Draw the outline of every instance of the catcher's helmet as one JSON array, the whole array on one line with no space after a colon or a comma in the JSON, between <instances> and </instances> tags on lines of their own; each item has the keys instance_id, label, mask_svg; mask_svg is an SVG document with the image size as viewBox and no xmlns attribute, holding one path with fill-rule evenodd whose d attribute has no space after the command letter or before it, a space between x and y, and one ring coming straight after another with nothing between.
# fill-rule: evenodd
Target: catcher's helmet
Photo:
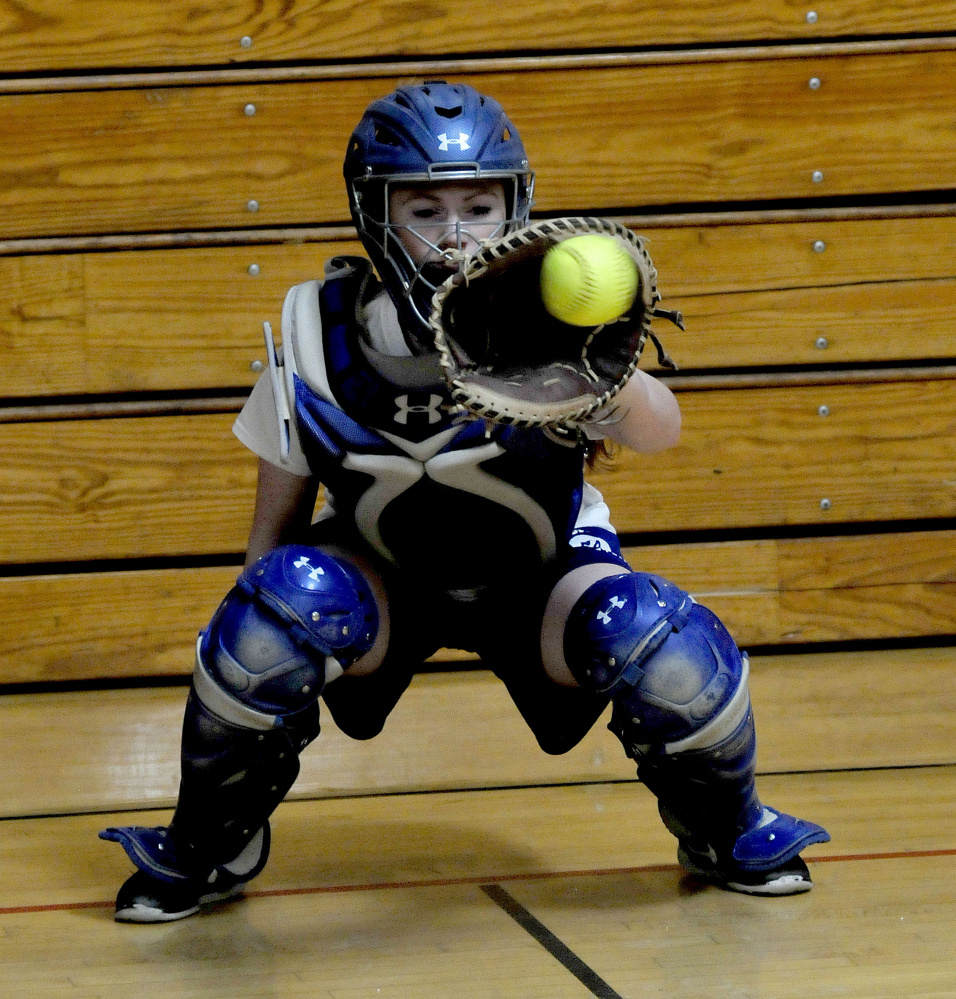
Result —
<instances>
[{"instance_id":1,"label":"catcher's helmet","mask_svg":"<svg viewBox=\"0 0 956 999\"><path fill-rule=\"evenodd\" d=\"M402 326L413 339L431 340L428 318L435 286L409 256L393 232L388 217L389 182L443 182L461 180L501 180L509 203L504 230L526 225L532 200L534 178L520 136L499 103L468 86L437 81L401 88L369 105L349 140L343 171L349 194L351 214L360 238L398 309Z\"/></svg>"}]
</instances>

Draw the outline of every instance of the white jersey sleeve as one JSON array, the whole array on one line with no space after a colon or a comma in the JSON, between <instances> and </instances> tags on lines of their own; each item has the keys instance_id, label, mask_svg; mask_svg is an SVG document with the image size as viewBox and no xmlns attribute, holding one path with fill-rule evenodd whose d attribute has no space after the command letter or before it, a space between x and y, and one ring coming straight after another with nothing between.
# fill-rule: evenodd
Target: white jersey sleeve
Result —
<instances>
[{"instance_id":1,"label":"white jersey sleeve","mask_svg":"<svg viewBox=\"0 0 956 999\"><path fill-rule=\"evenodd\" d=\"M295 420L289 422L289 454L286 460L282 459L280 447L280 430L272 383L269 373L265 372L257 381L248 399L233 424L233 433L248 448L259 457L293 474L307 477L312 474L302 448Z\"/></svg>"},{"instance_id":2,"label":"white jersey sleeve","mask_svg":"<svg viewBox=\"0 0 956 999\"><path fill-rule=\"evenodd\" d=\"M599 490L586 481L583 486L581 507L574 528L601 528L611 533L616 533L610 518L610 511Z\"/></svg>"}]
</instances>

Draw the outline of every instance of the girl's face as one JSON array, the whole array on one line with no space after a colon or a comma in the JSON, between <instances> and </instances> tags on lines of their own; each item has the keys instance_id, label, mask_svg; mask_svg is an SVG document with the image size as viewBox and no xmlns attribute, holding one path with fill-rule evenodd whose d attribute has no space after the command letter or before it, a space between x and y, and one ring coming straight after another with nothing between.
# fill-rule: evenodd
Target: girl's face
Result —
<instances>
[{"instance_id":1,"label":"girl's face","mask_svg":"<svg viewBox=\"0 0 956 999\"><path fill-rule=\"evenodd\" d=\"M417 268L427 265L438 265L452 270L457 268L458 260L443 256L444 251L459 250L466 256L475 253L481 240L496 235L507 216L507 202L501 181L448 181L440 183L391 184L389 195L389 221L393 231Z\"/></svg>"}]
</instances>

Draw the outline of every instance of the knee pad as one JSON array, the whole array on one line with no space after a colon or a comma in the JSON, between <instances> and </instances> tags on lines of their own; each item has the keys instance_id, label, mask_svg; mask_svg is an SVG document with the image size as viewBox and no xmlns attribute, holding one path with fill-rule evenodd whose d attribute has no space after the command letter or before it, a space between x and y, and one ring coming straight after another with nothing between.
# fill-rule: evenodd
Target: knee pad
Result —
<instances>
[{"instance_id":1,"label":"knee pad","mask_svg":"<svg viewBox=\"0 0 956 999\"><path fill-rule=\"evenodd\" d=\"M290 545L277 548L243 571L234 587L217 610L198 643L197 692L208 703L214 687L236 699L250 714L233 720L247 728L263 728L275 723L261 720L301 710L321 694L329 667L337 674L372 648L378 629L377 607L367 581L352 565L308 546ZM208 705L221 714L215 702Z\"/></svg>"},{"instance_id":2,"label":"knee pad","mask_svg":"<svg viewBox=\"0 0 956 999\"><path fill-rule=\"evenodd\" d=\"M631 755L638 755L644 747L655 745L670 753L709 748L725 740L749 713L746 660L718 618L674 584L654 575L630 573L599 580L583 594L569 616L565 632L565 659L579 683L610 695L615 703L614 727Z\"/></svg>"}]
</instances>

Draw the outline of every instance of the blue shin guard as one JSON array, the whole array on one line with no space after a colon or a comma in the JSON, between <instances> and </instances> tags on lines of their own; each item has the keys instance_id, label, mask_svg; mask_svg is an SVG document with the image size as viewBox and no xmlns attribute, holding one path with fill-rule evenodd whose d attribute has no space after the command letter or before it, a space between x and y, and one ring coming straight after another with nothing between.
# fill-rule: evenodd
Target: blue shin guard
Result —
<instances>
[{"instance_id":1,"label":"blue shin guard","mask_svg":"<svg viewBox=\"0 0 956 999\"><path fill-rule=\"evenodd\" d=\"M319 734L319 696L329 675L337 675L371 648L378 630L378 612L369 584L353 565L309 546L289 545L272 550L242 572L233 590L226 596L197 643L197 663L183 724L180 792L176 811L168 830L149 830L142 827L106 831L105 837L121 843L140 870L161 882L174 883L207 877L243 854L299 774L298 753Z\"/></svg>"},{"instance_id":2,"label":"blue shin guard","mask_svg":"<svg viewBox=\"0 0 956 999\"><path fill-rule=\"evenodd\" d=\"M798 853L811 844L830 840L822 827L763 806L755 788L756 744L748 687L748 663L718 619L679 588L658 577L636 572L605 578L586 591L570 615L565 634L565 658L580 684L611 693L614 705L610 726L638 767L638 776L657 797L664 824L678 838L680 862L689 870L725 887L757 894L785 894L808 889L812 883Z\"/></svg>"},{"instance_id":3,"label":"blue shin guard","mask_svg":"<svg viewBox=\"0 0 956 999\"><path fill-rule=\"evenodd\" d=\"M678 859L687 870L724 887L753 894L787 894L808 890L812 885L806 866L798 855L808 846L830 840L827 832L818 825L762 805L755 788L755 742L752 716L749 711L736 732L721 744L684 753L637 756L638 773L644 783L656 794L664 823L679 841Z\"/></svg>"}]
</instances>

